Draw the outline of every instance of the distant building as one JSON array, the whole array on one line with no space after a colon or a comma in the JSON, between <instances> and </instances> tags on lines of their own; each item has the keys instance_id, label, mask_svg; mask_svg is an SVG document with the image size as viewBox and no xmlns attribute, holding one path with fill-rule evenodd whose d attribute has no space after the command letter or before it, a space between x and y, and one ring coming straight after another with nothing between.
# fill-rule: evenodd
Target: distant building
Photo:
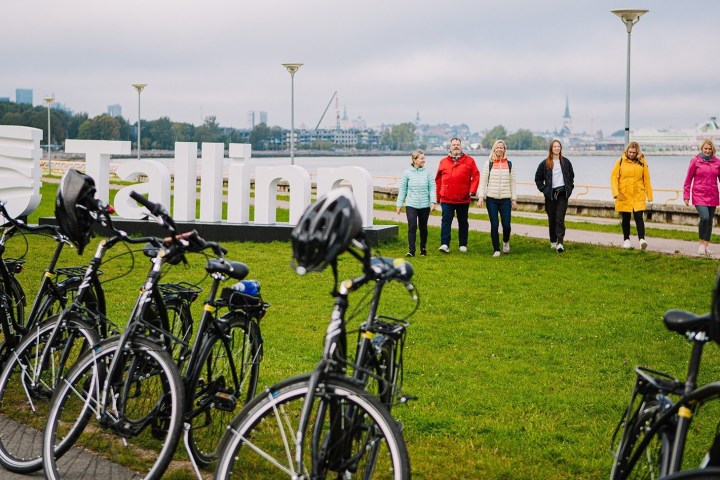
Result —
<instances>
[{"instance_id":1,"label":"distant building","mask_svg":"<svg viewBox=\"0 0 720 480\"><path fill-rule=\"evenodd\" d=\"M107 110L107 112L110 116L115 117L121 117L122 115L122 109L121 105L117 104L112 104L114 105L108 105Z\"/></svg>"},{"instance_id":2,"label":"distant building","mask_svg":"<svg viewBox=\"0 0 720 480\"><path fill-rule=\"evenodd\" d=\"M8 97L0 97L0 103L8 103L10 102L10 98Z\"/></svg>"},{"instance_id":3,"label":"distant building","mask_svg":"<svg viewBox=\"0 0 720 480\"><path fill-rule=\"evenodd\" d=\"M268 121L267 112L263 111L248 111L248 123L251 130L256 126L263 123L268 126Z\"/></svg>"},{"instance_id":4,"label":"distant building","mask_svg":"<svg viewBox=\"0 0 720 480\"><path fill-rule=\"evenodd\" d=\"M572 134L572 118L570 114L569 107L569 98L566 94L566 101L564 114L562 119L563 121L563 126L560 132L559 131L559 136L563 137L568 136Z\"/></svg>"},{"instance_id":5,"label":"distant building","mask_svg":"<svg viewBox=\"0 0 720 480\"><path fill-rule=\"evenodd\" d=\"M28 104L33 105L33 89L16 89L16 104Z\"/></svg>"}]
</instances>

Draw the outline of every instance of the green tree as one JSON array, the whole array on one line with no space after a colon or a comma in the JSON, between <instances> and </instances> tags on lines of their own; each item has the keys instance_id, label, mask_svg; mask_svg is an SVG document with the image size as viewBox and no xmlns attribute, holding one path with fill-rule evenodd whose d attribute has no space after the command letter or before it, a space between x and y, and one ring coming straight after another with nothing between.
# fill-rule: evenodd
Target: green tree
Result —
<instances>
[{"instance_id":1,"label":"green tree","mask_svg":"<svg viewBox=\"0 0 720 480\"><path fill-rule=\"evenodd\" d=\"M252 148L256 150L269 150L272 143L272 131L265 123L261 123L254 126L250 133L249 137L249 141L252 145Z\"/></svg>"},{"instance_id":2,"label":"green tree","mask_svg":"<svg viewBox=\"0 0 720 480\"><path fill-rule=\"evenodd\" d=\"M190 142L194 141L195 137L195 126L188 123L183 123L177 122L173 124L173 129L175 136L176 142Z\"/></svg>"},{"instance_id":3,"label":"green tree","mask_svg":"<svg viewBox=\"0 0 720 480\"><path fill-rule=\"evenodd\" d=\"M392 126L384 131L381 137L381 145L392 150L408 150L413 148L416 144L415 123L407 122Z\"/></svg>"},{"instance_id":4,"label":"green tree","mask_svg":"<svg viewBox=\"0 0 720 480\"><path fill-rule=\"evenodd\" d=\"M481 144L483 148L490 149L496 140L503 139L507 138L507 130L502 125L498 125L494 127L494 128L487 132L482 141Z\"/></svg>"},{"instance_id":5,"label":"green tree","mask_svg":"<svg viewBox=\"0 0 720 480\"><path fill-rule=\"evenodd\" d=\"M162 117L156 120L148 122L147 130L150 143L150 149L171 150L174 148L175 140L175 134L172 123L168 117Z\"/></svg>"},{"instance_id":6,"label":"green tree","mask_svg":"<svg viewBox=\"0 0 720 480\"><path fill-rule=\"evenodd\" d=\"M84 122L80 126L78 134L78 138L83 139L106 140L116 140L120 139L120 125L116 118L106 114L102 114Z\"/></svg>"},{"instance_id":7,"label":"green tree","mask_svg":"<svg viewBox=\"0 0 720 480\"><path fill-rule=\"evenodd\" d=\"M199 143L207 142L220 143L225 143L225 137L218 124L215 116L207 116L205 120L204 124L195 129L195 141Z\"/></svg>"},{"instance_id":8,"label":"green tree","mask_svg":"<svg viewBox=\"0 0 720 480\"><path fill-rule=\"evenodd\" d=\"M530 130L521 129L509 135L508 136L506 142L508 149L513 150L528 150L533 148L533 144L534 136Z\"/></svg>"}]
</instances>

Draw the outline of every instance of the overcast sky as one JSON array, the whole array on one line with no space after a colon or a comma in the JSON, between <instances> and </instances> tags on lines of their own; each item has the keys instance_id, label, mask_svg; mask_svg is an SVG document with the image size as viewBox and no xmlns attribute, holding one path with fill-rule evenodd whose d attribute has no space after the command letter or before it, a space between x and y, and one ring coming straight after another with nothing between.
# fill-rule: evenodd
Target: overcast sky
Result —
<instances>
[{"instance_id":1,"label":"overcast sky","mask_svg":"<svg viewBox=\"0 0 720 480\"><path fill-rule=\"evenodd\" d=\"M36 105L49 93L72 110L94 116L106 112L109 104L121 104L123 116L133 122L137 119L137 94L131 83L148 83L142 94L142 119L166 117L199 125L204 117L215 116L221 126L248 128L247 111L267 111L269 124L290 128L290 76L281 63L305 63L295 77L295 127L314 128L335 91L350 119L362 117L368 126L414 121L418 111L421 123L467 123L474 132L502 124L511 132L520 128L551 130L561 127L567 94L575 131L603 130L606 134L624 128L627 31L610 9L641 8L650 10L632 30L631 127L688 128L720 113L720 0L361 0L137 0L111 1L85 0L15 0L3 2L0 35L0 96L15 99L15 88L32 88ZM335 124L335 101L320 126L330 128Z\"/></svg>"}]
</instances>

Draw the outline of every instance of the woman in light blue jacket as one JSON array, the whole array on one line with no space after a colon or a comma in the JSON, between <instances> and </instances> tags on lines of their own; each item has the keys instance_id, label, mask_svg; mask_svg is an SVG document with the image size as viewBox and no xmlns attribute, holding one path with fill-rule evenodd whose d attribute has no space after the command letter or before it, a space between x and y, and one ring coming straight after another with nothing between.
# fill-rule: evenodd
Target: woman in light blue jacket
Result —
<instances>
[{"instance_id":1,"label":"woman in light blue jacket","mask_svg":"<svg viewBox=\"0 0 720 480\"><path fill-rule=\"evenodd\" d=\"M397 213L401 214L403 202L405 203L408 226L408 238L409 250L406 257L414 257L416 250L416 231L419 227L420 235L420 255L424 257L427 253L428 219L431 211L435 209L436 189L434 175L425 168L425 156L421 150L415 150L411 156L411 167L404 172L399 188L397 199Z\"/></svg>"}]
</instances>

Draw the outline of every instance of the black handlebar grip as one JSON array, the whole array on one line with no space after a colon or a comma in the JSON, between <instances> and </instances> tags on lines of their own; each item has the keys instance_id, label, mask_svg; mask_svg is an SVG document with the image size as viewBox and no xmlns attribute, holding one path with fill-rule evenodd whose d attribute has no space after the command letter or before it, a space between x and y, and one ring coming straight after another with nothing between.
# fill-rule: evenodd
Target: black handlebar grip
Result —
<instances>
[{"instance_id":1,"label":"black handlebar grip","mask_svg":"<svg viewBox=\"0 0 720 480\"><path fill-rule=\"evenodd\" d=\"M140 194L135 191L131 191L129 196L136 201L149 210L153 216L157 216L162 210L162 206L150 201L146 198Z\"/></svg>"}]
</instances>

